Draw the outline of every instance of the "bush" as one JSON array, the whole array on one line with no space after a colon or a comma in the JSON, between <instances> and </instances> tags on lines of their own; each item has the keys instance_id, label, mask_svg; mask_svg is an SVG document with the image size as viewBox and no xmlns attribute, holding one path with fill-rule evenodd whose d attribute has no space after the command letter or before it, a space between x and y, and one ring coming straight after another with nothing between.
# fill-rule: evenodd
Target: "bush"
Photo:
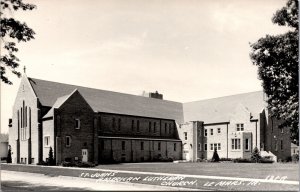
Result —
<instances>
[{"instance_id":1,"label":"bush","mask_svg":"<svg viewBox=\"0 0 300 192\"><path fill-rule=\"evenodd\" d=\"M42 162L38 162L37 165L41 165L46 166L48 165L48 163L44 161L40 161Z\"/></svg>"},{"instance_id":2,"label":"bush","mask_svg":"<svg viewBox=\"0 0 300 192\"><path fill-rule=\"evenodd\" d=\"M270 159L262 158L261 158L259 162L260 163L274 163L274 161Z\"/></svg>"},{"instance_id":3,"label":"bush","mask_svg":"<svg viewBox=\"0 0 300 192\"><path fill-rule=\"evenodd\" d=\"M64 167L94 167L97 166L93 163L89 162L78 162L72 163L74 162L63 161L61 165Z\"/></svg>"},{"instance_id":4,"label":"bush","mask_svg":"<svg viewBox=\"0 0 300 192\"><path fill-rule=\"evenodd\" d=\"M47 163L49 166L55 165L56 163L53 157L53 151L52 147L50 147L48 156Z\"/></svg>"},{"instance_id":5,"label":"bush","mask_svg":"<svg viewBox=\"0 0 300 192\"><path fill-rule=\"evenodd\" d=\"M299 160L299 154L293 154L291 158L292 158L292 162L298 162Z\"/></svg>"},{"instance_id":6,"label":"bush","mask_svg":"<svg viewBox=\"0 0 300 192\"><path fill-rule=\"evenodd\" d=\"M12 163L11 150L10 148L8 151L7 158L6 159L7 163ZM2 159L1 158L1 160L2 160Z\"/></svg>"},{"instance_id":7,"label":"bush","mask_svg":"<svg viewBox=\"0 0 300 192\"><path fill-rule=\"evenodd\" d=\"M219 162L220 159L218 153L217 152L217 148L215 148L212 159L212 162Z\"/></svg>"},{"instance_id":8,"label":"bush","mask_svg":"<svg viewBox=\"0 0 300 192\"><path fill-rule=\"evenodd\" d=\"M236 163L250 163L254 162L250 159L240 158L236 158L238 159L234 159L233 162Z\"/></svg>"},{"instance_id":9,"label":"bush","mask_svg":"<svg viewBox=\"0 0 300 192\"><path fill-rule=\"evenodd\" d=\"M233 159L229 158L220 158L220 161L233 161Z\"/></svg>"},{"instance_id":10,"label":"bush","mask_svg":"<svg viewBox=\"0 0 300 192\"><path fill-rule=\"evenodd\" d=\"M251 155L251 160L255 162L259 162L261 159L262 158L259 151L257 147L255 147Z\"/></svg>"}]
</instances>

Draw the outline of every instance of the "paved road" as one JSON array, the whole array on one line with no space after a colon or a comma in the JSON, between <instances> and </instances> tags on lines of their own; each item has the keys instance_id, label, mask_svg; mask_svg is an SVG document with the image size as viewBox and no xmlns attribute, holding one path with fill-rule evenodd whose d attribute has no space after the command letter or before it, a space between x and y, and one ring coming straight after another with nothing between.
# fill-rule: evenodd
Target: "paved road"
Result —
<instances>
[{"instance_id":1,"label":"paved road","mask_svg":"<svg viewBox=\"0 0 300 192\"><path fill-rule=\"evenodd\" d=\"M1 170L1 190L5 192L6 191L60 191L90 190L88 191L97 190L115 190L134 191L149 190L154 191L173 190L186 190L181 188L174 188L158 186L138 184L126 183L115 183L101 182L97 182L93 179L88 179L71 177L63 176L55 176L33 173L10 171Z\"/></svg>"}]
</instances>

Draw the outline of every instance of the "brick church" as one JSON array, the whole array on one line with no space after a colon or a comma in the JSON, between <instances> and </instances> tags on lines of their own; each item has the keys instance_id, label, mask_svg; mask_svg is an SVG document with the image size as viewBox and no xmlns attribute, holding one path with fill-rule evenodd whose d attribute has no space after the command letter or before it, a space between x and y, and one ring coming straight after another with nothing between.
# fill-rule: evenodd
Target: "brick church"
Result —
<instances>
[{"instance_id":1,"label":"brick church","mask_svg":"<svg viewBox=\"0 0 300 192\"><path fill-rule=\"evenodd\" d=\"M280 129L278 120L271 118L265 107L264 95L262 91L248 93L187 103L183 103L164 100L162 94L152 93L145 97L66 84L31 78L23 75L13 108L12 121L9 130L9 142L12 152L12 163L35 164L42 161L46 161L51 146L52 147L57 165L64 161L78 161L99 163L112 162L135 162L169 160L179 160L196 161L200 159L211 159L214 149L217 149L220 158L249 158L254 148L258 147L263 155L284 160L290 155L291 146L289 128Z\"/></svg>"}]
</instances>

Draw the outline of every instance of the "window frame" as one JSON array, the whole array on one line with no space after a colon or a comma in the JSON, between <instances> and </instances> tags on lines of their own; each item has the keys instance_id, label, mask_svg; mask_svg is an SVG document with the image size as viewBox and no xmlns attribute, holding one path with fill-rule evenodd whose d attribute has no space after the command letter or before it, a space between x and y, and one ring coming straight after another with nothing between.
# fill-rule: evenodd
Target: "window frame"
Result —
<instances>
[{"instance_id":1,"label":"window frame","mask_svg":"<svg viewBox=\"0 0 300 192\"><path fill-rule=\"evenodd\" d=\"M67 136L65 137L66 139L65 146L67 147L71 147L72 139L71 141L71 136ZM69 140L69 145L68 142L68 138Z\"/></svg>"},{"instance_id":2,"label":"window frame","mask_svg":"<svg viewBox=\"0 0 300 192\"><path fill-rule=\"evenodd\" d=\"M50 135L45 135L44 138L44 147L45 147L49 148L50 146ZM46 143L46 137L47 139L47 146Z\"/></svg>"},{"instance_id":3,"label":"window frame","mask_svg":"<svg viewBox=\"0 0 300 192\"><path fill-rule=\"evenodd\" d=\"M204 137L207 137L207 131L208 133L207 129L204 129Z\"/></svg>"},{"instance_id":4,"label":"window frame","mask_svg":"<svg viewBox=\"0 0 300 192\"><path fill-rule=\"evenodd\" d=\"M211 128L210 131L210 135L213 135L213 128Z\"/></svg>"},{"instance_id":5,"label":"window frame","mask_svg":"<svg viewBox=\"0 0 300 192\"><path fill-rule=\"evenodd\" d=\"M80 129L80 123L81 125L80 119L81 118L75 118L75 129Z\"/></svg>"}]
</instances>

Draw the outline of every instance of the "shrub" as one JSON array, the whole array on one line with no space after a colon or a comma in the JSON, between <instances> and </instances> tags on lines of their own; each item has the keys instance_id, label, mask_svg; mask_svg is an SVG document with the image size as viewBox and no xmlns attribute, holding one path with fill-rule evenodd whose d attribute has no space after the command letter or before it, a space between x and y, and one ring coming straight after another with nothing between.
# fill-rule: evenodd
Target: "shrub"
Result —
<instances>
[{"instance_id":1,"label":"shrub","mask_svg":"<svg viewBox=\"0 0 300 192\"><path fill-rule=\"evenodd\" d=\"M261 158L259 162L260 163L274 163L274 161L270 159L265 158Z\"/></svg>"},{"instance_id":2,"label":"shrub","mask_svg":"<svg viewBox=\"0 0 300 192\"><path fill-rule=\"evenodd\" d=\"M12 163L11 150L10 148L8 151L7 158L6 159L7 163Z\"/></svg>"},{"instance_id":3,"label":"shrub","mask_svg":"<svg viewBox=\"0 0 300 192\"><path fill-rule=\"evenodd\" d=\"M236 158L238 159L234 159L233 162L236 163L250 163L254 162L250 159L240 158Z\"/></svg>"},{"instance_id":4,"label":"shrub","mask_svg":"<svg viewBox=\"0 0 300 192\"><path fill-rule=\"evenodd\" d=\"M37 165L41 165L45 166L49 164L48 163L44 161L40 161L42 162L38 162Z\"/></svg>"},{"instance_id":5,"label":"shrub","mask_svg":"<svg viewBox=\"0 0 300 192\"><path fill-rule=\"evenodd\" d=\"M234 159L228 158L220 158L220 161L232 161Z\"/></svg>"},{"instance_id":6,"label":"shrub","mask_svg":"<svg viewBox=\"0 0 300 192\"><path fill-rule=\"evenodd\" d=\"M212 159L212 162L219 162L220 159L218 153L217 152L217 148L215 148Z\"/></svg>"},{"instance_id":7,"label":"shrub","mask_svg":"<svg viewBox=\"0 0 300 192\"><path fill-rule=\"evenodd\" d=\"M255 147L251 155L251 160L255 162L259 162L262 157L261 156L259 151L257 147Z\"/></svg>"},{"instance_id":8,"label":"shrub","mask_svg":"<svg viewBox=\"0 0 300 192\"><path fill-rule=\"evenodd\" d=\"M292 157L292 162L298 162L299 160L299 154L293 154Z\"/></svg>"},{"instance_id":9,"label":"shrub","mask_svg":"<svg viewBox=\"0 0 300 192\"><path fill-rule=\"evenodd\" d=\"M55 165L55 161L53 157L53 151L52 147L50 147L47 161L47 164L51 166L51 165Z\"/></svg>"},{"instance_id":10,"label":"shrub","mask_svg":"<svg viewBox=\"0 0 300 192\"><path fill-rule=\"evenodd\" d=\"M76 164L68 161L63 161L61 165L64 167L74 167L75 165Z\"/></svg>"},{"instance_id":11,"label":"shrub","mask_svg":"<svg viewBox=\"0 0 300 192\"><path fill-rule=\"evenodd\" d=\"M79 167L95 167L95 164L90 162L78 162L74 164L76 165L74 166Z\"/></svg>"}]
</instances>

